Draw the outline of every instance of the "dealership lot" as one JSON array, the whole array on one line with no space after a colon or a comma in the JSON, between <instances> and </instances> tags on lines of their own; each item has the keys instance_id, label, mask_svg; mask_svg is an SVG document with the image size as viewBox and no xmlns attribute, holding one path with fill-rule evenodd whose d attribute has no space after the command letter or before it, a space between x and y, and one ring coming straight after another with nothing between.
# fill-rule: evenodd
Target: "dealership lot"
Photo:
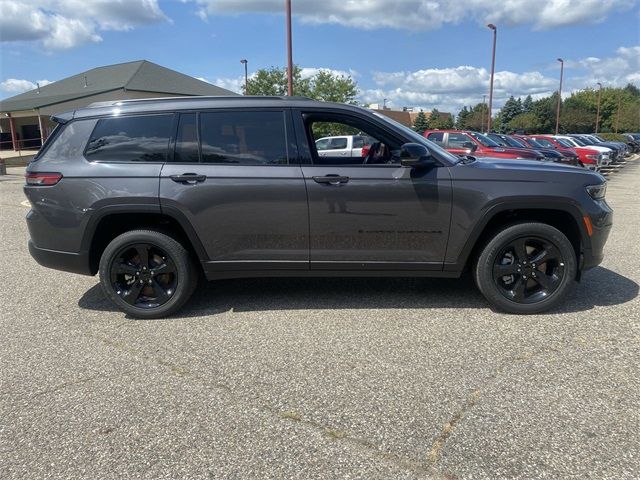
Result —
<instances>
[{"instance_id":1,"label":"dealership lot","mask_svg":"<svg viewBox=\"0 0 640 480\"><path fill-rule=\"evenodd\" d=\"M43 269L30 258L26 248L25 206L19 169L8 169L11 175L0 178L0 366L0 477L7 478L75 477L98 478L482 478L515 477L638 478L640 474L640 380L637 367L640 360L640 261L638 192L640 188L640 158L610 172L607 198L616 213L603 265L587 273L560 311L525 318L491 311L468 277L459 281L428 279L273 279L221 281L202 286L180 316L164 320L144 321L126 318L106 301L96 279Z\"/></svg>"}]
</instances>

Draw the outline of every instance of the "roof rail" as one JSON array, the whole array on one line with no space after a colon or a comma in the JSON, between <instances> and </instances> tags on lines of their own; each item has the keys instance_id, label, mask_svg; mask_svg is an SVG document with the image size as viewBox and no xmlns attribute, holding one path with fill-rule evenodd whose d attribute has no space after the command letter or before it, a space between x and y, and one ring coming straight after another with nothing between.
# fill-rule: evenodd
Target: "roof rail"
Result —
<instances>
[{"instance_id":1,"label":"roof rail","mask_svg":"<svg viewBox=\"0 0 640 480\"><path fill-rule=\"evenodd\" d=\"M166 97L131 99L118 100L94 102L88 105L88 108L114 106L132 103L152 103L166 101L178 101L183 102L207 100L228 100L257 99L274 100L272 99L289 100L314 100L307 97L299 96L239 96L188 96Z\"/></svg>"}]
</instances>

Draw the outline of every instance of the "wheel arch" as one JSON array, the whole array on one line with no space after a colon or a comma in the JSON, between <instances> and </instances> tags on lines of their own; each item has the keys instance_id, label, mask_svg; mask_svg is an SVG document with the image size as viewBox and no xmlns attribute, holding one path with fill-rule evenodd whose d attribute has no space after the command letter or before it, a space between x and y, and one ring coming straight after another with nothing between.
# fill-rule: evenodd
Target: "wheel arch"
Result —
<instances>
[{"instance_id":1,"label":"wheel arch","mask_svg":"<svg viewBox=\"0 0 640 480\"><path fill-rule=\"evenodd\" d=\"M89 267L92 275L97 273L101 256L108 244L119 235L128 231L139 229L146 229L157 230L170 236L182 243L199 264L208 260L206 252L199 238L193 228L180 212L173 209L162 211L156 206L149 206L155 208L149 208L138 206L118 206L118 207L102 209L100 212L86 228L81 248L88 253Z\"/></svg>"},{"instance_id":2,"label":"wheel arch","mask_svg":"<svg viewBox=\"0 0 640 480\"><path fill-rule=\"evenodd\" d=\"M459 269L469 269L482 249L497 231L514 224L526 222L536 222L548 224L560 230L570 241L575 251L578 264L578 278L580 274L583 252L589 238L583 220L583 215L577 207L570 204L557 203L553 204L519 203L521 204L503 204L494 206L477 222L456 263Z\"/></svg>"}]
</instances>

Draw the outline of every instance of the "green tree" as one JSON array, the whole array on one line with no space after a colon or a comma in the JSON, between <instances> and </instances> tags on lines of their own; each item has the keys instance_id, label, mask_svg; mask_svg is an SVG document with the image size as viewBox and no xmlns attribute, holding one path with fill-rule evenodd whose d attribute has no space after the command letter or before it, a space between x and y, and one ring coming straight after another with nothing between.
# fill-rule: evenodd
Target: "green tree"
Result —
<instances>
[{"instance_id":1,"label":"green tree","mask_svg":"<svg viewBox=\"0 0 640 480\"><path fill-rule=\"evenodd\" d=\"M327 70L321 70L313 76L308 78L302 78L302 69L295 65L293 73L293 93L297 96L303 96L318 100L352 104L356 104L355 98L357 94L357 84L351 77L335 74ZM249 79L247 91L249 95L283 96L287 94L287 78L286 69L275 67L267 69L260 69Z\"/></svg>"},{"instance_id":2,"label":"green tree","mask_svg":"<svg viewBox=\"0 0 640 480\"><path fill-rule=\"evenodd\" d=\"M528 95L522 103L522 113L529 113L532 111L533 107L533 101L531 95Z\"/></svg>"},{"instance_id":3,"label":"green tree","mask_svg":"<svg viewBox=\"0 0 640 480\"><path fill-rule=\"evenodd\" d=\"M456 119L455 127L460 130L463 130L467 128L467 122L469 118L472 113L465 105L459 113Z\"/></svg>"},{"instance_id":4,"label":"green tree","mask_svg":"<svg viewBox=\"0 0 640 480\"><path fill-rule=\"evenodd\" d=\"M452 115L448 113L442 113L434 108L431 113L428 120L428 129L448 129L453 128L454 123Z\"/></svg>"},{"instance_id":5,"label":"green tree","mask_svg":"<svg viewBox=\"0 0 640 480\"><path fill-rule=\"evenodd\" d=\"M557 103L558 93L554 92L551 96L544 97L534 102L532 112L536 116L538 123L537 132L533 133L552 133L555 128L555 118Z\"/></svg>"},{"instance_id":6,"label":"green tree","mask_svg":"<svg viewBox=\"0 0 640 480\"><path fill-rule=\"evenodd\" d=\"M505 103L499 113L499 123L503 128L508 126L511 120L522 113L523 113L523 108L522 103L519 98L516 100L512 95Z\"/></svg>"},{"instance_id":7,"label":"green tree","mask_svg":"<svg viewBox=\"0 0 640 480\"><path fill-rule=\"evenodd\" d=\"M538 131L538 120L536 116L532 111L527 113L522 113L513 118L509 123L508 128L508 133L516 131L520 131L528 133L533 133Z\"/></svg>"},{"instance_id":8,"label":"green tree","mask_svg":"<svg viewBox=\"0 0 640 480\"><path fill-rule=\"evenodd\" d=\"M465 122L466 126L464 127L469 130L485 131L488 123L488 106L483 103L478 103L470 112Z\"/></svg>"},{"instance_id":9,"label":"green tree","mask_svg":"<svg viewBox=\"0 0 640 480\"><path fill-rule=\"evenodd\" d=\"M422 133L429 128L429 122L424 112L421 110L418 114L415 119L412 127L416 132L421 133Z\"/></svg>"}]
</instances>

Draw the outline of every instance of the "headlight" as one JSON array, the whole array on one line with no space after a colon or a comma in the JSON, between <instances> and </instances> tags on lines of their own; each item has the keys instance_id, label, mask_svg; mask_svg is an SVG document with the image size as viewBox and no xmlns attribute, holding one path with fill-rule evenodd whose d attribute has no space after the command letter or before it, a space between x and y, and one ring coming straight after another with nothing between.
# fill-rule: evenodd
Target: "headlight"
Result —
<instances>
[{"instance_id":1,"label":"headlight","mask_svg":"<svg viewBox=\"0 0 640 480\"><path fill-rule=\"evenodd\" d=\"M606 192L606 182L598 185L591 185L586 187L586 189L589 194L592 198L597 200L602 199L604 199Z\"/></svg>"}]
</instances>

